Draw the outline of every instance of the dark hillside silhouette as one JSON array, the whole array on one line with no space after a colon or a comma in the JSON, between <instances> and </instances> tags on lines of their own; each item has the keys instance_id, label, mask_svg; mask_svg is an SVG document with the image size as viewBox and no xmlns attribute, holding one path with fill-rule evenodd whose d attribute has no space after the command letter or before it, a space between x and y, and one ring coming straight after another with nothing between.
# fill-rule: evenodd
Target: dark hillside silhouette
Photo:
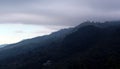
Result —
<instances>
[{"instance_id":1,"label":"dark hillside silhouette","mask_svg":"<svg viewBox=\"0 0 120 69\"><path fill-rule=\"evenodd\" d=\"M87 22L80 24L80 25L73 28L65 29L63 29L57 32L52 33L52 34L34 38L32 39L25 40L18 43L9 45L0 49L0 69L120 69L120 21L113 21L109 22L105 22L103 23L95 22Z\"/></svg>"}]
</instances>

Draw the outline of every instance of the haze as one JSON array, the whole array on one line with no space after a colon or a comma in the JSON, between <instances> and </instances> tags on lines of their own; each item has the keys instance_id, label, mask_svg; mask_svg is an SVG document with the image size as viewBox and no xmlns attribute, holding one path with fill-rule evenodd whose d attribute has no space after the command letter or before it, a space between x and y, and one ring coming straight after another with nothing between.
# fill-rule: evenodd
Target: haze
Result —
<instances>
[{"instance_id":1,"label":"haze","mask_svg":"<svg viewBox=\"0 0 120 69\"><path fill-rule=\"evenodd\" d=\"M31 38L38 36L45 35L57 30L68 27L75 26L81 23L82 22L89 20L90 21L102 21L100 22L106 21L119 20L120 18L120 1L118 0L0 0L0 38L0 44L12 43L17 42L24 39Z\"/></svg>"}]
</instances>

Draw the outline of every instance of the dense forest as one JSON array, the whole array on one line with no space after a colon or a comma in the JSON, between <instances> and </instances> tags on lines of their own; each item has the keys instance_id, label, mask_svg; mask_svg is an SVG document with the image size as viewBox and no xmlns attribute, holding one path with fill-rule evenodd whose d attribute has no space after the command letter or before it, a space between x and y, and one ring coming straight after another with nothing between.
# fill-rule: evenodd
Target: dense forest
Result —
<instances>
[{"instance_id":1,"label":"dense forest","mask_svg":"<svg viewBox=\"0 0 120 69\"><path fill-rule=\"evenodd\" d=\"M99 22L92 22L88 21L83 23L82 23L79 25L78 26L66 29L63 29L57 32L53 32L52 34L38 37L21 41L21 42L13 44L11 44L2 48L0 48L0 69L120 69L120 21L113 21L101 23Z\"/></svg>"}]
</instances>

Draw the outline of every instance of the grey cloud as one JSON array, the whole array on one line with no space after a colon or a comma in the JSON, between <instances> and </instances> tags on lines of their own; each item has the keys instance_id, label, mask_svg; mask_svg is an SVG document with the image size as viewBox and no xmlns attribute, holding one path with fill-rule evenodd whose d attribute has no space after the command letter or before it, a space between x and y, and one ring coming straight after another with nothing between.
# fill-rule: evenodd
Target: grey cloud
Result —
<instances>
[{"instance_id":1,"label":"grey cloud","mask_svg":"<svg viewBox=\"0 0 120 69\"><path fill-rule=\"evenodd\" d=\"M21 23L26 24L43 25L58 25L63 26L63 25L67 26L71 26L76 25L84 21L89 20L100 21L115 20L119 20L120 16L120 1L118 0L85 0L0 0L0 10L1 8L0 15L0 23Z\"/></svg>"},{"instance_id":2,"label":"grey cloud","mask_svg":"<svg viewBox=\"0 0 120 69\"><path fill-rule=\"evenodd\" d=\"M18 31L14 31L14 33L20 34L25 33L25 32L21 30L16 30Z\"/></svg>"}]
</instances>

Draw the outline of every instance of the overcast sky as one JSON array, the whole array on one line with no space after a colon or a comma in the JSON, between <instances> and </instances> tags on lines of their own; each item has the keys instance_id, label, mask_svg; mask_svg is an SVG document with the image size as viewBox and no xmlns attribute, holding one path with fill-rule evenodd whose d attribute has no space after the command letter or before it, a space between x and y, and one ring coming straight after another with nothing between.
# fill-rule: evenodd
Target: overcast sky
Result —
<instances>
[{"instance_id":1,"label":"overcast sky","mask_svg":"<svg viewBox=\"0 0 120 69\"><path fill-rule=\"evenodd\" d=\"M62 28L73 26L75 26L81 23L82 22L90 20L91 21L104 21L119 20L120 18L120 0L0 0L0 35L1 39L0 40L0 44L16 42L21 40L23 39L30 38L41 35L48 34L51 32L58 30ZM12 40L10 39L15 38Z\"/></svg>"}]
</instances>

